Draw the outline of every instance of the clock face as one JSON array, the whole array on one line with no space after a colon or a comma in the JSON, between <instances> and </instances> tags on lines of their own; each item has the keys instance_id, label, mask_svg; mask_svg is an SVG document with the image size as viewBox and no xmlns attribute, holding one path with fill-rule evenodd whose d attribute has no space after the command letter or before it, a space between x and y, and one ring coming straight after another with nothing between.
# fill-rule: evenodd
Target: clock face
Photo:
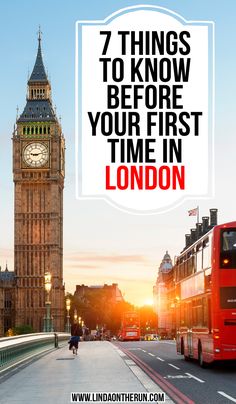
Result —
<instances>
[{"instance_id":1,"label":"clock face","mask_svg":"<svg viewBox=\"0 0 236 404\"><path fill-rule=\"evenodd\" d=\"M37 142L38 143L31 143L26 146L23 151L23 159L26 164L31 167L35 167L36 168L44 166L48 161L49 155L48 151L48 147L45 144Z\"/></svg>"}]
</instances>

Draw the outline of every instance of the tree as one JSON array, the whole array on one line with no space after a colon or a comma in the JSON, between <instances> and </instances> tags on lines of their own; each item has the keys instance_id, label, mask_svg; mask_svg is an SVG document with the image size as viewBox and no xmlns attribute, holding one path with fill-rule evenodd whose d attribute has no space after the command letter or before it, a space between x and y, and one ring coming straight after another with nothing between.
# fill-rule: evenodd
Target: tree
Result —
<instances>
[{"instance_id":1,"label":"tree","mask_svg":"<svg viewBox=\"0 0 236 404\"><path fill-rule=\"evenodd\" d=\"M18 335L34 333L33 327L31 325L23 324L18 326L17 326L13 328L13 335Z\"/></svg>"},{"instance_id":2,"label":"tree","mask_svg":"<svg viewBox=\"0 0 236 404\"><path fill-rule=\"evenodd\" d=\"M110 289L106 289L102 288L93 289L85 288L82 295L76 295L72 298L72 302L71 317L72 317L76 308L78 316L82 317L85 323L85 325L91 329L96 329L97 325L100 329L105 327L106 330L110 330L111 334L117 334L120 328L122 315L124 311L128 311L133 310L133 305L127 302L115 302Z\"/></svg>"},{"instance_id":3,"label":"tree","mask_svg":"<svg viewBox=\"0 0 236 404\"><path fill-rule=\"evenodd\" d=\"M152 307L148 306L143 306L138 309L140 316L141 335L150 334L156 334L157 330L157 317Z\"/></svg>"}]
</instances>

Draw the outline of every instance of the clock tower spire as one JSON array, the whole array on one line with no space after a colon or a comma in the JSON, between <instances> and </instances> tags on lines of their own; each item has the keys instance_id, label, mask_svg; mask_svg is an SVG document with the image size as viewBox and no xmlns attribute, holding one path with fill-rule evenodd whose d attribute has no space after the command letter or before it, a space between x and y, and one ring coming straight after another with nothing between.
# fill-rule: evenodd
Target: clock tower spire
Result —
<instances>
[{"instance_id":1,"label":"clock tower spire","mask_svg":"<svg viewBox=\"0 0 236 404\"><path fill-rule=\"evenodd\" d=\"M42 57L41 40L41 32L39 28L38 37L38 49L34 66L28 81L28 88L25 108L17 121L17 127L13 135L13 178L15 186L14 200L15 226L14 261L17 286L16 291L16 325L25 324L31 325L35 331L42 331L45 312L44 274L49 271L52 277L51 306L55 330L62 331L64 327L64 298L63 275L63 199L64 177L64 156L65 146L63 133L52 104L51 95L51 85L46 73Z\"/></svg>"}]
</instances>

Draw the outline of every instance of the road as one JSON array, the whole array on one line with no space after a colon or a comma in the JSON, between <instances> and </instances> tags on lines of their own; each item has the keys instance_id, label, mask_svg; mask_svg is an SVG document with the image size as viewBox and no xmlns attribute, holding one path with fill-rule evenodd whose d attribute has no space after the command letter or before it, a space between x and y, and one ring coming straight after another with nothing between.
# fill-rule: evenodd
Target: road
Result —
<instances>
[{"instance_id":1,"label":"road","mask_svg":"<svg viewBox=\"0 0 236 404\"><path fill-rule=\"evenodd\" d=\"M219 403L223 404L232 403L236 403L236 363L215 364L206 369L202 369L196 361L185 361L182 356L176 355L175 341L141 341L139 342L120 342L116 344L147 373L159 384L163 383L162 387L171 397L176 402L202 404L214 404ZM181 399L181 392L183 395Z\"/></svg>"}]
</instances>

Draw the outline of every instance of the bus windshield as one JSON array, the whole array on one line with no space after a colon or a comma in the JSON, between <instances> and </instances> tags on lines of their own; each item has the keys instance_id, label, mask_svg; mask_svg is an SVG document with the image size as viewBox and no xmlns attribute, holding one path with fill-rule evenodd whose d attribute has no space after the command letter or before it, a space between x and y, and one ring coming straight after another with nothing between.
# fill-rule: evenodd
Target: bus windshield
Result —
<instances>
[{"instance_id":1,"label":"bus windshield","mask_svg":"<svg viewBox=\"0 0 236 404\"><path fill-rule=\"evenodd\" d=\"M124 317L124 323L126 327L131 328L137 328L139 325L139 319L137 315L135 314L126 314Z\"/></svg>"},{"instance_id":2,"label":"bus windshield","mask_svg":"<svg viewBox=\"0 0 236 404\"><path fill-rule=\"evenodd\" d=\"M221 243L220 260L220 264L221 268L236 268L236 229L225 229L221 231Z\"/></svg>"}]
</instances>

